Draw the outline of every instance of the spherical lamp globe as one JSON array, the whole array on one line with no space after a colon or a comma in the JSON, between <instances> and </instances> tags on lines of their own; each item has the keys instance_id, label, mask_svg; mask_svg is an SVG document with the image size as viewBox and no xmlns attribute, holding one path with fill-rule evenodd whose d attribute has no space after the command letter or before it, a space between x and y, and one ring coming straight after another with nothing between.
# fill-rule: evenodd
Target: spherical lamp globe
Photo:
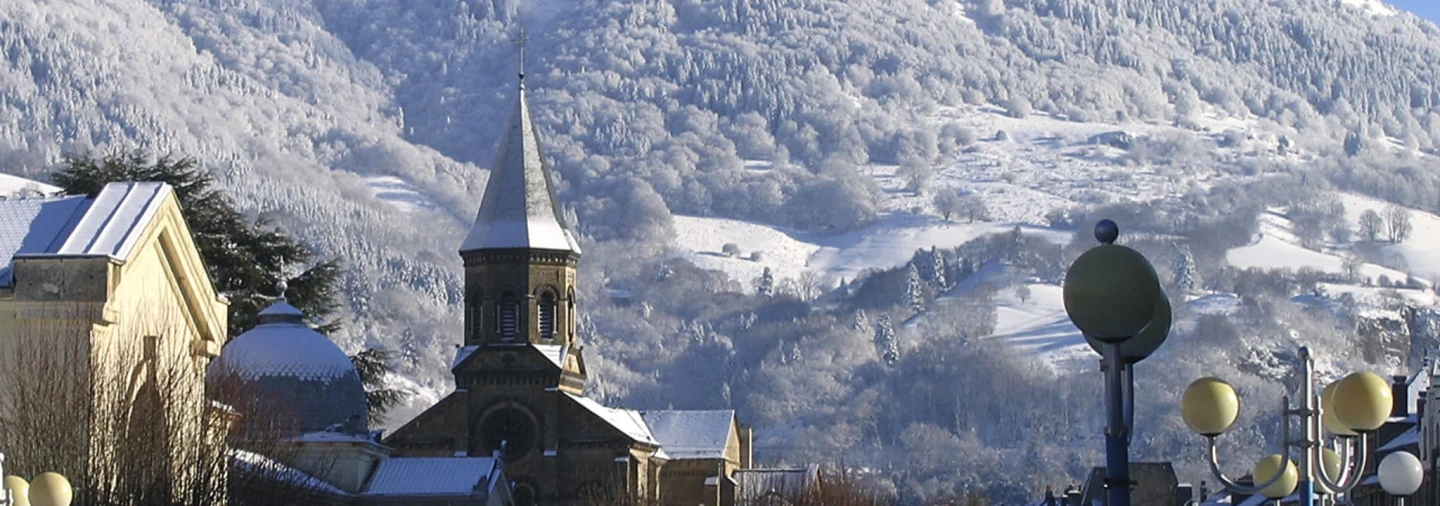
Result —
<instances>
[{"instance_id":1,"label":"spherical lamp globe","mask_svg":"<svg viewBox=\"0 0 1440 506\"><path fill-rule=\"evenodd\" d=\"M1323 471L1325 477L1334 482L1339 482L1343 462L1339 454L1327 448L1322 448L1321 452L1321 466L1317 469L1317 473ZM1323 480L1316 480L1317 484L1316 491L1321 494L1329 494L1336 492L1326 487Z\"/></svg>"},{"instance_id":2,"label":"spherical lamp globe","mask_svg":"<svg viewBox=\"0 0 1440 506\"><path fill-rule=\"evenodd\" d=\"M1084 252L1068 269L1063 288L1063 301L1068 315L1082 333L1106 343L1122 342L1136 335L1152 320L1155 310L1154 300L1161 295L1158 279L1151 264L1139 253L1127 247L1110 244L1103 244Z\"/></svg>"},{"instance_id":3,"label":"spherical lamp globe","mask_svg":"<svg viewBox=\"0 0 1440 506\"><path fill-rule=\"evenodd\" d=\"M67 479L58 473L46 472L36 477L32 483L29 493L30 501L33 506L69 506L73 498L73 490Z\"/></svg>"},{"instance_id":4,"label":"spherical lamp globe","mask_svg":"<svg viewBox=\"0 0 1440 506\"><path fill-rule=\"evenodd\" d=\"M1277 454L1262 458L1256 465L1253 471L1253 479L1256 484L1265 484L1275 477L1277 473L1284 473L1274 482L1257 493L1273 500L1291 495L1298 484L1298 472L1294 463Z\"/></svg>"},{"instance_id":5,"label":"spherical lamp globe","mask_svg":"<svg viewBox=\"0 0 1440 506\"><path fill-rule=\"evenodd\" d=\"M12 499L14 502L14 506L30 506L28 495L29 484L21 477L15 475L5 476L3 483L4 488L12 493Z\"/></svg>"},{"instance_id":6,"label":"spherical lamp globe","mask_svg":"<svg viewBox=\"0 0 1440 506\"><path fill-rule=\"evenodd\" d=\"M1214 437L1224 433L1234 424L1238 417L1239 407L1238 396L1230 385L1222 380L1211 376L1194 381L1183 393L1181 403L1182 418L1191 430L1208 437Z\"/></svg>"},{"instance_id":7,"label":"spherical lamp globe","mask_svg":"<svg viewBox=\"0 0 1440 506\"><path fill-rule=\"evenodd\" d=\"M1421 462L1414 454L1403 451L1396 451L1386 456L1380 463L1377 471L1382 488L1389 494L1397 496L1408 496L1415 493L1421 485L1423 478L1423 468Z\"/></svg>"},{"instance_id":8,"label":"spherical lamp globe","mask_svg":"<svg viewBox=\"0 0 1440 506\"><path fill-rule=\"evenodd\" d=\"M1343 378L1333 393L1332 403L1338 417L1343 424L1356 432L1364 433L1378 429L1388 419L1393 407L1392 392L1390 384L1378 375L1370 372L1357 372Z\"/></svg>"},{"instance_id":9,"label":"spherical lamp globe","mask_svg":"<svg viewBox=\"0 0 1440 506\"><path fill-rule=\"evenodd\" d=\"M1161 296L1157 298L1153 315L1151 320L1134 338L1124 341L1121 345L1121 356L1125 363L1133 364L1143 360L1157 350L1166 341L1172 322L1172 309L1169 300L1162 291ZM1103 342L1086 334L1085 338L1088 345L1099 354L1105 354Z\"/></svg>"},{"instance_id":10,"label":"spherical lamp globe","mask_svg":"<svg viewBox=\"0 0 1440 506\"><path fill-rule=\"evenodd\" d=\"M1339 380L1331 383L1324 388L1321 396L1322 420L1324 427L1336 436L1345 437L1352 437L1358 434L1352 430L1343 422L1339 418L1332 399L1333 394L1336 388L1339 384Z\"/></svg>"}]
</instances>

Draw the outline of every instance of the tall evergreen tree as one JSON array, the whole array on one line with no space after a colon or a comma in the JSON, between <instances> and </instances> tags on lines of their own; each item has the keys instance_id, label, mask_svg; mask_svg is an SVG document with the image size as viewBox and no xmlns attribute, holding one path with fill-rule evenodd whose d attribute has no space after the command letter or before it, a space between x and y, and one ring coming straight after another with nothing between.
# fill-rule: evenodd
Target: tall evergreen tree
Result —
<instances>
[{"instance_id":1,"label":"tall evergreen tree","mask_svg":"<svg viewBox=\"0 0 1440 506\"><path fill-rule=\"evenodd\" d=\"M933 265L931 269L935 274L935 278L932 281L937 287L943 290L949 288L946 272L948 268L943 254L939 251L937 247L932 245L930 253L930 259Z\"/></svg>"},{"instance_id":2,"label":"tall evergreen tree","mask_svg":"<svg viewBox=\"0 0 1440 506\"><path fill-rule=\"evenodd\" d=\"M761 276L756 281L756 289L757 295L768 297L772 296L774 292L774 287L775 283L773 274L770 268L768 266L763 269Z\"/></svg>"},{"instance_id":3,"label":"tall evergreen tree","mask_svg":"<svg viewBox=\"0 0 1440 506\"><path fill-rule=\"evenodd\" d=\"M1199 273L1194 261L1192 252L1188 246L1182 246L1176 258L1173 275L1174 275L1174 283L1178 290L1183 294L1191 293L1199 287Z\"/></svg>"},{"instance_id":4,"label":"tall evergreen tree","mask_svg":"<svg viewBox=\"0 0 1440 506\"><path fill-rule=\"evenodd\" d=\"M918 270L913 262L909 264L907 285L904 297L904 303L908 305L915 313L919 313L923 311L925 306L925 299L923 285L919 275Z\"/></svg>"},{"instance_id":5,"label":"tall evergreen tree","mask_svg":"<svg viewBox=\"0 0 1440 506\"><path fill-rule=\"evenodd\" d=\"M897 363L899 359L899 353L898 342L888 314L882 314L875 326L875 333L873 339L877 354L883 362L889 365L893 365Z\"/></svg>"}]
</instances>

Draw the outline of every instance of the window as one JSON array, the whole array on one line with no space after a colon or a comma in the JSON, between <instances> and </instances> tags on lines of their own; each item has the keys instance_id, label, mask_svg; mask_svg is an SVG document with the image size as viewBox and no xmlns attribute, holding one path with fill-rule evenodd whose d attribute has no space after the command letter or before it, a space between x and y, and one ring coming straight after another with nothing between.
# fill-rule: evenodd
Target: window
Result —
<instances>
[{"instance_id":1,"label":"window","mask_svg":"<svg viewBox=\"0 0 1440 506\"><path fill-rule=\"evenodd\" d=\"M483 293L479 290L473 290L468 298L466 302L468 309L468 319L470 331L470 339L478 341L483 334L484 323L483 312Z\"/></svg>"},{"instance_id":2,"label":"window","mask_svg":"<svg viewBox=\"0 0 1440 506\"><path fill-rule=\"evenodd\" d=\"M541 295L539 302L538 313L540 337L546 340L550 340L554 339L556 318L556 301L553 293L547 291Z\"/></svg>"},{"instance_id":3,"label":"window","mask_svg":"<svg viewBox=\"0 0 1440 506\"><path fill-rule=\"evenodd\" d=\"M516 339L519 329L519 305L515 298L512 294L507 293L502 297L499 308L498 329L502 341L512 341Z\"/></svg>"}]
</instances>

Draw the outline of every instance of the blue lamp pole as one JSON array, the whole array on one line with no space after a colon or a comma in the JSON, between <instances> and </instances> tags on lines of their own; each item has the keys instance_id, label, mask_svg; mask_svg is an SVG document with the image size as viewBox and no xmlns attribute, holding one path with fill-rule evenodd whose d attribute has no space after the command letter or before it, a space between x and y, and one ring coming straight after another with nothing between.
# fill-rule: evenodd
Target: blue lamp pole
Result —
<instances>
[{"instance_id":1,"label":"blue lamp pole","mask_svg":"<svg viewBox=\"0 0 1440 506\"><path fill-rule=\"evenodd\" d=\"M1134 383L1133 365L1147 357L1161 345L1167 336L1171 321L1170 308L1151 264L1138 252L1115 243L1119 235L1119 228L1112 220L1102 220L1095 226L1095 237L1101 243L1078 257L1067 271L1063 289L1067 314L1093 349L1102 355L1102 369L1105 375L1105 401L1107 414L1106 443L1106 470L1107 506L1130 506L1131 486L1128 450L1133 423Z\"/></svg>"}]
</instances>

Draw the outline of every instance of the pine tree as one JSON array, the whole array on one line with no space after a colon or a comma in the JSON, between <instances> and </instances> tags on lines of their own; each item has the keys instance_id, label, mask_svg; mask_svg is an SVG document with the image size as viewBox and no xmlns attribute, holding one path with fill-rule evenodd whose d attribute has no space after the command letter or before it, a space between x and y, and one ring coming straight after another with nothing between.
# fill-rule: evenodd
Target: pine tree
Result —
<instances>
[{"instance_id":1,"label":"pine tree","mask_svg":"<svg viewBox=\"0 0 1440 506\"><path fill-rule=\"evenodd\" d=\"M949 287L948 281L946 275L947 265L943 254L939 251L937 247L932 246L930 254L930 259L933 264L932 270L935 274L935 279L932 280L936 286L943 290Z\"/></svg>"},{"instance_id":2,"label":"pine tree","mask_svg":"<svg viewBox=\"0 0 1440 506\"><path fill-rule=\"evenodd\" d=\"M908 304L915 313L923 312L925 305L925 299L923 285L916 267L914 263L910 263L908 271L908 280L906 290L904 296L904 303Z\"/></svg>"},{"instance_id":3,"label":"pine tree","mask_svg":"<svg viewBox=\"0 0 1440 506\"><path fill-rule=\"evenodd\" d=\"M771 270L768 266L763 269L761 276L755 282L757 295L765 297L773 296L775 280Z\"/></svg>"},{"instance_id":4,"label":"pine tree","mask_svg":"<svg viewBox=\"0 0 1440 506\"><path fill-rule=\"evenodd\" d=\"M377 425L383 422L385 413L402 403L410 395L407 390L389 388L384 378L393 371L389 364L394 354L388 351L369 347L351 357L351 361L355 365L366 391L366 402L370 425Z\"/></svg>"},{"instance_id":5,"label":"pine tree","mask_svg":"<svg viewBox=\"0 0 1440 506\"><path fill-rule=\"evenodd\" d=\"M869 327L868 317L863 309L860 309L855 312L852 324L852 329L858 331Z\"/></svg>"},{"instance_id":6,"label":"pine tree","mask_svg":"<svg viewBox=\"0 0 1440 506\"><path fill-rule=\"evenodd\" d=\"M1182 246L1176 258L1174 269L1174 283L1181 294L1187 294L1196 290L1199 286L1199 274L1193 258L1192 252L1188 246Z\"/></svg>"},{"instance_id":7,"label":"pine tree","mask_svg":"<svg viewBox=\"0 0 1440 506\"><path fill-rule=\"evenodd\" d=\"M879 319L875 327L874 342L877 354L886 365L893 365L899 361L899 353L898 342L888 314L882 314Z\"/></svg>"}]
</instances>

